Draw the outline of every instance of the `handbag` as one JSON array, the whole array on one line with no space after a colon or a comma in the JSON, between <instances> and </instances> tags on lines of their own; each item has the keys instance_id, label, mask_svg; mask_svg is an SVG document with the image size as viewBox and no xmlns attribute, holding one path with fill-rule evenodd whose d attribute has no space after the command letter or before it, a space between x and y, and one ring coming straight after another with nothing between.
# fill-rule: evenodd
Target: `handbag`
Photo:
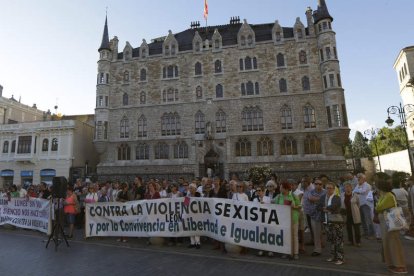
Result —
<instances>
[{"instance_id":1,"label":"handbag","mask_svg":"<svg viewBox=\"0 0 414 276\"><path fill-rule=\"evenodd\" d=\"M403 212L401 207L393 207L389 209L384 211L384 217L388 232L394 231L407 230L409 228L406 220L404 217ZM397 206L397 203L395 197L393 196L395 202L395 206Z\"/></svg>"},{"instance_id":2,"label":"handbag","mask_svg":"<svg viewBox=\"0 0 414 276\"><path fill-rule=\"evenodd\" d=\"M343 223L344 221L344 220L341 214L337 213L328 213L327 217L328 219L328 223Z\"/></svg>"}]
</instances>

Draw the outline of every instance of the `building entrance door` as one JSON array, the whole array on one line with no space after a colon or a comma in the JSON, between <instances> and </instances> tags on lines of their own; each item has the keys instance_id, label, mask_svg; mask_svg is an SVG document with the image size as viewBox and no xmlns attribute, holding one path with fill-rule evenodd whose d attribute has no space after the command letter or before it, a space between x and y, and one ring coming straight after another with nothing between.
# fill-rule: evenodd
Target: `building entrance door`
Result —
<instances>
[{"instance_id":1,"label":"building entrance door","mask_svg":"<svg viewBox=\"0 0 414 276\"><path fill-rule=\"evenodd\" d=\"M204 164L200 164L200 176L206 176L211 177L218 176L222 178L223 176L223 165L224 164L220 163L220 158L219 154L212 149L204 156Z\"/></svg>"}]
</instances>

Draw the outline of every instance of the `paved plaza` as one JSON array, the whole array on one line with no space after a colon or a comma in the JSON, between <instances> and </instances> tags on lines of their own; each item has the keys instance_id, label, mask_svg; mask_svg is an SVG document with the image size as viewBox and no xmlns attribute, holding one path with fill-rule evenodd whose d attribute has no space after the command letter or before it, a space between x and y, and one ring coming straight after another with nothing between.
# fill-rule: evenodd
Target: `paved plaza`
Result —
<instances>
[{"instance_id":1,"label":"paved plaza","mask_svg":"<svg viewBox=\"0 0 414 276\"><path fill-rule=\"evenodd\" d=\"M15 275L157 275L292 275L389 275L381 261L380 249L381 243L365 240L361 248L345 246L346 265L338 266L324 261L328 256L326 248L323 255L318 257L311 257L312 247L308 245L306 254L300 256L300 260L296 261L287 260L276 257L259 257L255 255L256 250L249 250L246 255L232 254L225 254L213 249L212 242L204 241L201 249L188 249L186 243L181 246L163 246L147 245L147 238L129 238L127 243L118 243L115 238L96 238L84 239L82 231L78 229L75 239L69 240L70 248L61 243L56 253L52 242L47 250L45 247L46 235L33 231L19 229L11 230L0 227L0 267L2 276ZM403 240L410 275L414 275L414 241Z\"/></svg>"}]
</instances>

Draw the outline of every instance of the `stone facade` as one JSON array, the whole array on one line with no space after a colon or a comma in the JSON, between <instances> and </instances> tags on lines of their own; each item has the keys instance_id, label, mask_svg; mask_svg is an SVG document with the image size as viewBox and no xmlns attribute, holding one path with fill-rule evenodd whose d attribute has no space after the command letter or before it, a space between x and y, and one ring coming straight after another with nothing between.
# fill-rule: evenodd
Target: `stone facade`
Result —
<instances>
[{"instance_id":1,"label":"stone facade","mask_svg":"<svg viewBox=\"0 0 414 276\"><path fill-rule=\"evenodd\" d=\"M116 36L109 42L106 21L98 64L97 93L95 116L95 145L100 155L100 163L96 171L102 179L112 178L129 179L136 175L176 178L180 175L189 177L206 175L208 167L216 175L228 178L232 173L242 174L245 170L254 165L269 165L276 173L287 176L300 176L305 173L313 175L323 173L336 176L347 170L342 148L347 141L349 131L334 32L332 28L332 19L327 10L325 1L319 1L318 9L314 12L309 8L306 12L306 27L298 17L293 27L281 27L278 22L255 25L232 18L230 24L200 28L198 24L192 24L192 28L176 34L170 31L166 37L158 38L147 44L145 40L138 48L134 48L127 42L122 52L118 52L118 40Z\"/></svg>"}]
</instances>

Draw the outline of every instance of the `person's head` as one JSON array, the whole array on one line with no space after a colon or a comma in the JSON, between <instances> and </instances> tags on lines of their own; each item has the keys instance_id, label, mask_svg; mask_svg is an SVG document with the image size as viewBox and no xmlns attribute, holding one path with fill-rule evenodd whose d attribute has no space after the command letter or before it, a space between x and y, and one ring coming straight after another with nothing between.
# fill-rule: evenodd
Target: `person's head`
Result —
<instances>
[{"instance_id":1,"label":"person's head","mask_svg":"<svg viewBox=\"0 0 414 276\"><path fill-rule=\"evenodd\" d=\"M275 192L275 188L276 188L274 183L272 182L268 182L266 185L266 189L271 193Z\"/></svg>"},{"instance_id":2,"label":"person's head","mask_svg":"<svg viewBox=\"0 0 414 276\"><path fill-rule=\"evenodd\" d=\"M212 184L208 182L207 183L203 188L203 192L207 194L209 194L212 188Z\"/></svg>"},{"instance_id":3,"label":"person's head","mask_svg":"<svg viewBox=\"0 0 414 276\"><path fill-rule=\"evenodd\" d=\"M189 183L186 181L184 181L182 185L182 186L186 192L187 191L189 190Z\"/></svg>"},{"instance_id":4,"label":"person's head","mask_svg":"<svg viewBox=\"0 0 414 276\"><path fill-rule=\"evenodd\" d=\"M261 197L264 195L265 189L264 185L261 185L257 187L255 191L258 196Z\"/></svg>"},{"instance_id":5,"label":"person's head","mask_svg":"<svg viewBox=\"0 0 414 276\"><path fill-rule=\"evenodd\" d=\"M102 195L106 194L107 191L106 186L103 186L101 189L101 193Z\"/></svg>"},{"instance_id":6,"label":"person's head","mask_svg":"<svg viewBox=\"0 0 414 276\"><path fill-rule=\"evenodd\" d=\"M221 181L220 177L216 177L218 176L214 177L213 181L214 187L218 188L219 187L221 186Z\"/></svg>"},{"instance_id":7,"label":"person's head","mask_svg":"<svg viewBox=\"0 0 414 276\"><path fill-rule=\"evenodd\" d=\"M95 193L96 191L95 185L92 184L88 186L88 193Z\"/></svg>"},{"instance_id":8,"label":"person's head","mask_svg":"<svg viewBox=\"0 0 414 276\"><path fill-rule=\"evenodd\" d=\"M142 178L140 176L136 176L134 179L134 182L135 186L139 187L140 185L141 187L142 182Z\"/></svg>"},{"instance_id":9,"label":"person's head","mask_svg":"<svg viewBox=\"0 0 414 276\"><path fill-rule=\"evenodd\" d=\"M177 193L178 191L178 185L175 183L174 183L170 185L170 189L172 193Z\"/></svg>"},{"instance_id":10,"label":"person's head","mask_svg":"<svg viewBox=\"0 0 414 276\"><path fill-rule=\"evenodd\" d=\"M319 178L322 182L325 186L329 181L329 179L327 175L323 174L322 173L319 177Z\"/></svg>"},{"instance_id":11,"label":"person's head","mask_svg":"<svg viewBox=\"0 0 414 276\"><path fill-rule=\"evenodd\" d=\"M326 185L326 191L328 196L330 196L334 194L335 190L335 184L332 182L328 182Z\"/></svg>"},{"instance_id":12,"label":"person's head","mask_svg":"<svg viewBox=\"0 0 414 276\"><path fill-rule=\"evenodd\" d=\"M197 185L193 183L192 182L189 186L189 188L188 188L190 193L193 195L196 193L197 189Z\"/></svg>"},{"instance_id":13,"label":"person's head","mask_svg":"<svg viewBox=\"0 0 414 276\"><path fill-rule=\"evenodd\" d=\"M119 182L115 182L115 184L114 182L112 186L114 190L115 188L116 190L119 189Z\"/></svg>"},{"instance_id":14,"label":"person's head","mask_svg":"<svg viewBox=\"0 0 414 276\"><path fill-rule=\"evenodd\" d=\"M323 187L323 183L322 182L319 178L315 178L314 183L315 190L319 192L322 191Z\"/></svg>"},{"instance_id":15,"label":"person's head","mask_svg":"<svg viewBox=\"0 0 414 276\"><path fill-rule=\"evenodd\" d=\"M280 185L280 190L282 194L287 195L291 190L291 185L287 180L283 180Z\"/></svg>"},{"instance_id":16,"label":"person's head","mask_svg":"<svg viewBox=\"0 0 414 276\"><path fill-rule=\"evenodd\" d=\"M237 190L237 185L238 181L236 180L231 180L229 184L230 184L230 189L232 192L236 192Z\"/></svg>"},{"instance_id":17,"label":"person's head","mask_svg":"<svg viewBox=\"0 0 414 276\"><path fill-rule=\"evenodd\" d=\"M122 185L122 190L125 192L127 192L129 189L128 183L124 182Z\"/></svg>"},{"instance_id":18,"label":"person's head","mask_svg":"<svg viewBox=\"0 0 414 276\"><path fill-rule=\"evenodd\" d=\"M68 186L67 189L67 196L72 196L73 192L73 188L70 186Z\"/></svg>"},{"instance_id":19,"label":"person's head","mask_svg":"<svg viewBox=\"0 0 414 276\"><path fill-rule=\"evenodd\" d=\"M352 193L353 188L352 183L351 181L345 181L344 183L344 187L345 193L349 194Z\"/></svg>"},{"instance_id":20,"label":"person's head","mask_svg":"<svg viewBox=\"0 0 414 276\"><path fill-rule=\"evenodd\" d=\"M366 183L366 176L362 173L358 173L357 176L358 182L361 186L365 181Z\"/></svg>"},{"instance_id":21,"label":"person's head","mask_svg":"<svg viewBox=\"0 0 414 276\"><path fill-rule=\"evenodd\" d=\"M238 182L237 181L236 187L236 191L239 193L243 193L245 190L245 186L244 182L240 182L242 181Z\"/></svg>"},{"instance_id":22,"label":"person's head","mask_svg":"<svg viewBox=\"0 0 414 276\"><path fill-rule=\"evenodd\" d=\"M376 183L377 188L381 191L384 192L391 192L392 188L392 186L390 182L390 181L385 180L381 179L378 179Z\"/></svg>"},{"instance_id":23,"label":"person's head","mask_svg":"<svg viewBox=\"0 0 414 276\"><path fill-rule=\"evenodd\" d=\"M287 179L287 181L290 185L291 191L295 191L296 190L298 185L297 181L296 181L293 179Z\"/></svg>"},{"instance_id":24,"label":"person's head","mask_svg":"<svg viewBox=\"0 0 414 276\"><path fill-rule=\"evenodd\" d=\"M306 175L307 176L302 177L301 182L304 189L308 187L311 183L311 179L310 177Z\"/></svg>"},{"instance_id":25,"label":"person's head","mask_svg":"<svg viewBox=\"0 0 414 276\"><path fill-rule=\"evenodd\" d=\"M148 183L148 190L150 193L154 193L156 190L156 183L151 181Z\"/></svg>"}]
</instances>

